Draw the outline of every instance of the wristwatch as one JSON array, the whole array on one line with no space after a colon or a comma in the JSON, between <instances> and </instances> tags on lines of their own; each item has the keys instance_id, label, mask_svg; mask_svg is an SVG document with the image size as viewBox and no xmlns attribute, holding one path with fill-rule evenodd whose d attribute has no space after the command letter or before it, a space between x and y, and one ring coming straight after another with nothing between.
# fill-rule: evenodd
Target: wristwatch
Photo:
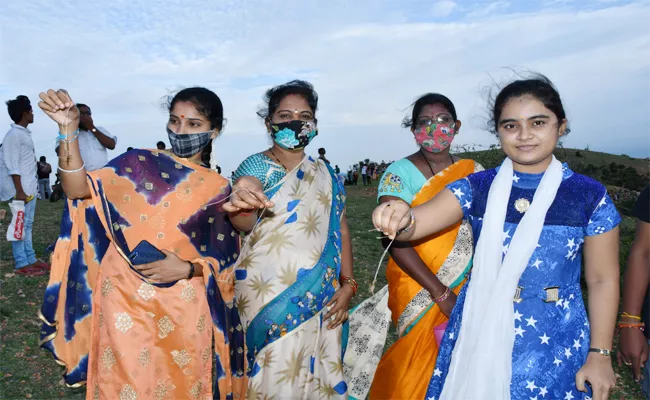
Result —
<instances>
[{"instance_id":1,"label":"wristwatch","mask_svg":"<svg viewBox=\"0 0 650 400\"><path fill-rule=\"evenodd\" d=\"M598 353L602 355L607 357L611 357L611 351L607 349L594 348L590 348L589 351L590 352Z\"/></svg>"},{"instance_id":2,"label":"wristwatch","mask_svg":"<svg viewBox=\"0 0 650 400\"><path fill-rule=\"evenodd\" d=\"M92 128L91 131L92 133L96 133L97 131L97 129L96 128Z\"/></svg>"}]
</instances>

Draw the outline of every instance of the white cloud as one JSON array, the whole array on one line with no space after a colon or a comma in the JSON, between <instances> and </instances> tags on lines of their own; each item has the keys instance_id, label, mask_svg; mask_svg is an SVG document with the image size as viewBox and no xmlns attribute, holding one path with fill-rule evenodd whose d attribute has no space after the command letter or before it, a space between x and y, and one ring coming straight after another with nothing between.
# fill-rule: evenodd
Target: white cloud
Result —
<instances>
[{"instance_id":1,"label":"white cloud","mask_svg":"<svg viewBox=\"0 0 650 400\"><path fill-rule=\"evenodd\" d=\"M454 1L448 0L439 0L434 2L432 9L432 15L434 18L439 17L445 17L450 15L459 5Z\"/></svg>"},{"instance_id":2,"label":"white cloud","mask_svg":"<svg viewBox=\"0 0 650 400\"><path fill-rule=\"evenodd\" d=\"M497 1L490 3L477 3L479 4L475 9L475 10L469 13L467 17L474 18L482 18L491 15L495 14L502 13L510 7L510 1Z\"/></svg>"},{"instance_id":3,"label":"white cloud","mask_svg":"<svg viewBox=\"0 0 650 400\"><path fill-rule=\"evenodd\" d=\"M226 175L245 157L268 146L263 126L255 114L266 88L297 77L311 80L320 94L320 133L310 150L326 146L329 158L342 167L364 158L392 160L416 150L409 132L400 128L400 120L409 112L405 110L418 95L435 90L451 97L464 123L458 143L494 144L495 139L484 130L487 104L482 94L492 75L502 80L513 77L501 67L520 66L544 73L556 83L565 102L573 130L564 145L644 156L650 155L649 51L650 35L644 22L650 20L650 4L643 3L586 11L553 8L522 14L505 14L493 7L489 18L475 16L439 24L420 18L412 23L406 5L396 10L390 1L329 1L327 5L289 0L281 7L269 0L242 3L234 0L207 6L199 0L161 2L155 7L124 0L96 3L81 0L54 4L45 0L12 0L0 4L0 93L2 101L24 92L35 102L39 91L52 87L66 87L76 99L92 105L96 123L119 135L118 148L152 146L165 136L166 113L157 104L169 89L198 84L216 91L223 100L228 124L218 152ZM56 127L39 111L32 129L38 144L51 159ZM10 123L6 113L0 111L0 127Z\"/></svg>"}]
</instances>

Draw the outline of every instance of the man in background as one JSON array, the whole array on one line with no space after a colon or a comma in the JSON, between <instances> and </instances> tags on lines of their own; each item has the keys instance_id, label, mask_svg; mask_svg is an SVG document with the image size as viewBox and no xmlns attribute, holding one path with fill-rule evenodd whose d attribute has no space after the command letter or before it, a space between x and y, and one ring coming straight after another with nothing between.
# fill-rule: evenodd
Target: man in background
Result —
<instances>
[{"instance_id":1,"label":"man in background","mask_svg":"<svg viewBox=\"0 0 650 400\"><path fill-rule=\"evenodd\" d=\"M31 104L27 96L20 95L15 99L6 102L9 115L14 122L5 137L0 148L0 201L18 200L25 202L24 216L23 239L18 241L12 241L12 251L15 263L16 273L20 274L41 275L47 272L49 266L36 258L32 243L32 230L34 221L36 204L35 198L38 190L37 171L37 164L31 131L26 127L35 121Z\"/></svg>"},{"instance_id":2,"label":"man in background","mask_svg":"<svg viewBox=\"0 0 650 400\"><path fill-rule=\"evenodd\" d=\"M363 184L365 186L369 185L368 174L368 166L364 163L362 163L361 166L361 172Z\"/></svg>"},{"instance_id":3,"label":"man in background","mask_svg":"<svg viewBox=\"0 0 650 400\"><path fill-rule=\"evenodd\" d=\"M37 165L37 170L39 190L40 197L42 200L49 199L52 193L50 182L50 177L52 170L52 168L50 164L46 162L46 156L41 156L39 161Z\"/></svg>"},{"instance_id":4,"label":"man in background","mask_svg":"<svg viewBox=\"0 0 650 400\"><path fill-rule=\"evenodd\" d=\"M95 126L91 110L87 105L79 103L77 107L80 113L79 134L78 140L80 153L85 165L86 171L90 172L101 168L107 164L108 160L107 150L114 150L116 145L117 140L115 136L110 134L105 128Z\"/></svg>"},{"instance_id":5,"label":"man in background","mask_svg":"<svg viewBox=\"0 0 650 400\"><path fill-rule=\"evenodd\" d=\"M157 149L160 150L165 150L166 148L166 146L164 142L160 141L157 144Z\"/></svg>"},{"instance_id":6,"label":"man in background","mask_svg":"<svg viewBox=\"0 0 650 400\"><path fill-rule=\"evenodd\" d=\"M330 163L328 159L325 157L326 151L324 148L319 148L318 150L319 156L318 158L324 161L328 164Z\"/></svg>"}]
</instances>

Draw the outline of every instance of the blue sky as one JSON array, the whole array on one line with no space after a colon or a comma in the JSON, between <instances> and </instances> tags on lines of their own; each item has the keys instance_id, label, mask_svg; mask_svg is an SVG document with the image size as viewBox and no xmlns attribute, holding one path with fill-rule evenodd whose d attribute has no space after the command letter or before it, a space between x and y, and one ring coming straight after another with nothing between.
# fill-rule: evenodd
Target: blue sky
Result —
<instances>
[{"instance_id":1,"label":"blue sky","mask_svg":"<svg viewBox=\"0 0 650 400\"><path fill-rule=\"evenodd\" d=\"M561 92L573 130L563 143L567 146L650 157L650 40L650 1L587 0L493 1L412 0L306 1L234 0L214 2L194 0L148 1L93 1L6 0L0 3L0 97L3 101L25 93L36 103L38 93L49 88L67 88L75 100L91 105L95 122L119 137L116 155L128 147L153 147L158 140L165 139L166 112L160 108L160 99L172 90L195 85L211 88L222 98L228 123L217 154L226 176L247 156L270 145L263 124L255 114L268 87L297 78L311 80L320 95L319 113L320 133L308 150L315 154L317 147L326 147L330 160L344 168L360 159L391 160L403 157L416 149L411 133L399 127L409 105L423 92L441 92L453 100L464 125L454 144L492 145L497 140L484 130L487 118L487 91L515 77L511 69L536 71L549 75ZM32 129L39 154L52 159L56 127L38 110ZM9 117L2 111L0 125L8 129Z\"/></svg>"}]
</instances>

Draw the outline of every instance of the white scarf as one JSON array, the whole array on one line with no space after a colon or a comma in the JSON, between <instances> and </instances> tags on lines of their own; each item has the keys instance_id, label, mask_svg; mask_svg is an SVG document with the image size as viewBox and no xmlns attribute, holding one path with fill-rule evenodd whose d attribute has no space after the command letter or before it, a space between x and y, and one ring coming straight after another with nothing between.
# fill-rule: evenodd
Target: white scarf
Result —
<instances>
[{"instance_id":1,"label":"white scarf","mask_svg":"<svg viewBox=\"0 0 650 400\"><path fill-rule=\"evenodd\" d=\"M480 237L475 251L473 272L467 289L462 318L462 325L453 353L449 369L440 400L474 399L509 400L512 371L512 352L515 336L513 301L519 280L537 246L547 212L554 200L563 177L562 164L554 157L535 193L532 203L516 229L506 256L502 259L503 232L513 180L513 165L509 157L504 161L490 188Z\"/></svg>"}]
</instances>

